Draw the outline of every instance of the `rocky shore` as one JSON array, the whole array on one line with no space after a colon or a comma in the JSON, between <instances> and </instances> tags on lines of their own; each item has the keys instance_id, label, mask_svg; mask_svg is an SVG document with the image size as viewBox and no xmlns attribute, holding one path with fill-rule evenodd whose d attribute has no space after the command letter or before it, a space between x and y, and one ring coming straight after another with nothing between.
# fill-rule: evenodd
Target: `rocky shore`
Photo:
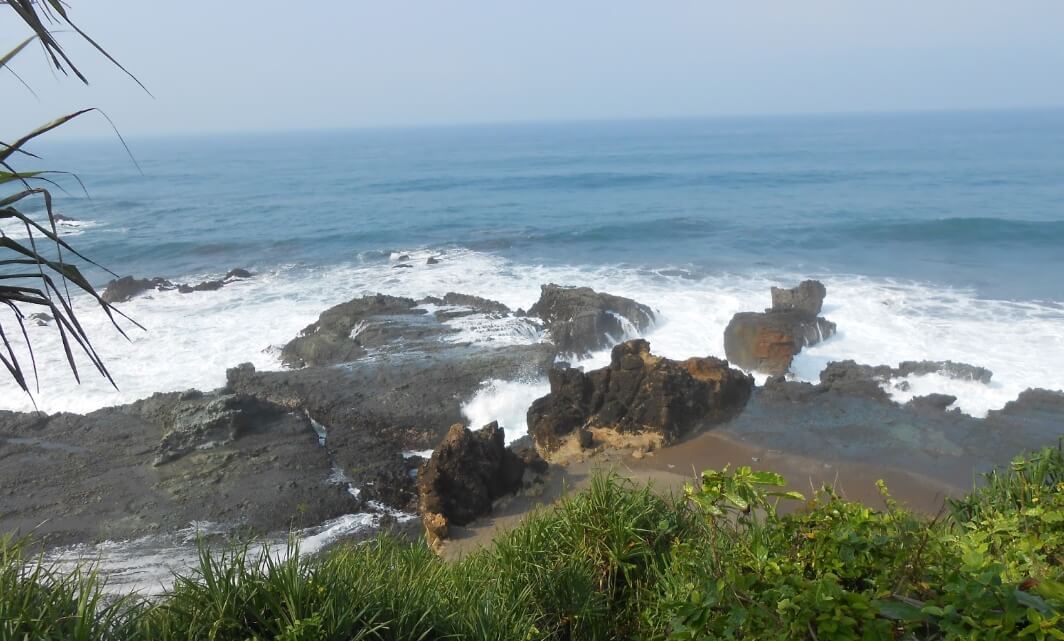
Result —
<instances>
[{"instance_id":1,"label":"rocky shore","mask_svg":"<svg viewBox=\"0 0 1064 641\"><path fill-rule=\"evenodd\" d=\"M515 495L535 494L587 460L644 461L659 455L674 467L704 467L708 456L701 436L706 430L750 449L786 453L835 465L868 465L907 471L936 484L967 486L975 472L1003 462L1013 453L1055 442L1064 416L1064 392L1033 389L982 419L949 409L955 399L939 393L896 404L887 391L902 378L932 374L989 386L993 373L979 366L947 361L904 362L897 365L829 363L815 384L786 378L798 351L834 335L837 326L820 315L828 289L821 283L807 280L793 289L772 288L770 309L737 314L721 338L729 361L705 356L676 361L653 354L651 343L640 338L662 319L645 303L585 288L544 284L539 300L525 312L488 299L457 293L415 299L376 294L331 307L284 346L279 355L287 370L259 371L247 363L228 369L224 388L167 393L82 415L0 412L0 532L32 533L50 545L124 539L175 531L194 522L214 522L254 534L307 527L353 512L416 513L435 543L489 514ZM507 447L500 425L466 426L462 407L488 381L543 381L551 388L527 410L528 437ZM507 328L527 341L463 341L457 321ZM108 288L114 301L176 286L166 280L121 281ZM610 364L590 372L571 366L565 361L611 348ZM763 386L755 386L751 371L771 375ZM231 272L218 286L253 275Z\"/></svg>"}]
</instances>

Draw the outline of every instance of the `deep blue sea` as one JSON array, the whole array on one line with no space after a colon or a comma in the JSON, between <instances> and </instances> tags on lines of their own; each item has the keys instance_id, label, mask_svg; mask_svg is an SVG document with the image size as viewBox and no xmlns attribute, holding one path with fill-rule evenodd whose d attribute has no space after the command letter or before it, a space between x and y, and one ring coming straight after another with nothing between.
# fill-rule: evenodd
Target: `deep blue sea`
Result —
<instances>
[{"instance_id":1,"label":"deep blue sea","mask_svg":"<svg viewBox=\"0 0 1064 641\"><path fill-rule=\"evenodd\" d=\"M126 344L99 319L89 321L123 391L92 381L76 388L60 362L44 362L41 380L63 381L69 390L40 397L43 409L88 409L161 390L220 385L227 367L248 359L260 367L276 367L276 349L328 306L370 291L417 295L455 290L486 295L518 307L532 304L543 282L564 280L636 297L661 311L663 320L649 337L656 349L675 355L722 353L721 333L731 313L768 306L768 286L816 276L829 286L827 315L840 324L840 336L800 356L796 375L813 379L826 361L847 356L868 362L895 362L908 358L952 358L992 367L998 389L962 395L973 413L996 407L1026 386L1064 387L1059 363L1064 361L1064 110L504 125L129 139L135 165L117 139L41 143L32 149L44 157L19 166L75 171L89 192L66 180L56 210L81 221L67 227L70 243L121 275L192 281L244 266L260 276L216 292L140 298L123 308L149 328ZM0 407L27 407L24 397L0 386ZM424 265L429 254L441 258L439 266ZM109 277L95 270L91 277L101 285ZM485 329L484 340L508 340ZM394 270L396 262L411 262L413 269Z\"/></svg>"}]
</instances>

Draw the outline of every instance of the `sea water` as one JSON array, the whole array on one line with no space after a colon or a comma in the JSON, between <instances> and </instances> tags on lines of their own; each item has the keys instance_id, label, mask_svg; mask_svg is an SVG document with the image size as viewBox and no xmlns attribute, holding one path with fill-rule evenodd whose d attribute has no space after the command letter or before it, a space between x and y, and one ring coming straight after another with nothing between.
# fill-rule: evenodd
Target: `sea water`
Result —
<instances>
[{"instance_id":1,"label":"sea water","mask_svg":"<svg viewBox=\"0 0 1064 641\"><path fill-rule=\"evenodd\" d=\"M327 307L370 292L420 296L456 291L497 299L515 308L531 306L543 283L585 285L639 300L658 310L659 322L647 335L655 351L670 356L723 355L722 331L733 313L767 307L769 287L817 277L829 287L824 314L839 325L839 335L802 353L793 366L796 378L814 380L827 361L848 358L875 365L912 359L959 360L992 369L991 386L920 376L899 397L936 391L955 394L962 410L980 416L1029 387L1064 388L1064 200L1064 112L1058 111L992 112L508 125L129 140L134 163L116 139L41 143L20 167L74 170L86 187L68 180L56 195L56 211L77 220L60 224L62 233L84 254L119 274L196 283L241 266L258 275L210 293L158 292L119 306L147 330L125 325L127 341L85 297L76 297L80 317L118 385L117 391L82 365L83 383L77 386L65 364L55 328L30 326L41 385L31 401L8 380L0 381L0 408L84 411L137 399L153 392L219 386L226 368L248 361L263 369L279 368L278 349ZM472 422L501 418L515 435L528 402L545 389L542 382L485 381L485 388L466 408ZM529 342L538 339L525 325L461 325L463 340ZM91 280L102 286L110 275L89 267ZM5 222L3 232L24 239L25 230ZM413 268L393 269L402 255Z\"/></svg>"}]
</instances>

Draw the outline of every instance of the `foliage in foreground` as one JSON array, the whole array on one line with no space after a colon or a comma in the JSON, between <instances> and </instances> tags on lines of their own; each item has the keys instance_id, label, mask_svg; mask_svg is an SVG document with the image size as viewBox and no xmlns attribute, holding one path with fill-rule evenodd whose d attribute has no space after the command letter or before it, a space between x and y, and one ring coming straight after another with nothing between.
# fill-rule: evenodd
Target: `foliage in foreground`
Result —
<instances>
[{"instance_id":1,"label":"foliage in foreground","mask_svg":"<svg viewBox=\"0 0 1064 641\"><path fill-rule=\"evenodd\" d=\"M612 476L597 477L589 489L534 517L490 547L453 564L441 561L428 548L382 537L368 543L344 546L317 557L260 558L239 550L219 555L203 552L199 572L179 579L170 593L155 602L100 597L100 581L89 569L63 577L24 555L22 546L9 541L0 545L0 639L318 640L481 639L514 640L549 639L805 639L815 641L850 639L1064 639L1064 457L1059 447L1030 455L989 476L985 485L932 521L899 508L882 487L886 508L878 511L843 499L827 488L788 515L777 514L776 501L801 498L779 490L784 480L777 475L743 468L707 473L681 497L665 497Z\"/></svg>"}]
</instances>

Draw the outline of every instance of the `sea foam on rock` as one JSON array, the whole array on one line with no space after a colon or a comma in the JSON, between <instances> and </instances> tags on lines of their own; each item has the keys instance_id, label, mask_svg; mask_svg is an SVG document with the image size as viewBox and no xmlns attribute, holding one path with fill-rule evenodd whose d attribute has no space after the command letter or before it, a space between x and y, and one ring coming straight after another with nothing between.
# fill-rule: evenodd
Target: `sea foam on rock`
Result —
<instances>
[{"instance_id":1,"label":"sea foam on rock","mask_svg":"<svg viewBox=\"0 0 1064 641\"><path fill-rule=\"evenodd\" d=\"M724 332L725 353L729 361L747 370L759 371L772 375L784 374L789 371L793 359L804 347L814 345L835 334L837 325L818 315L827 289L818 281L804 281L796 287L786 290L773 287L771 291L773 306L764 312L741 312L734 315Z\"/></svg>"},{"instance_id":2,"label":"sea foam on rock","mask_svg":"<svg viewBox=\"0 0 1064 641\"><path fill-rule=\"evenodd\" d=\"M527 417L529 430L538 450L547 458L564 458L573 452L601 443L621 447L653 448L672 443L697 427L724 421L742 411L754 387L752 377L728 366L728 361L710 357L676 361L652 355L647 341L636 338L613 347L609 366L588 373L567 367L553 369L549 374L551 393L533 402Z\"/></svg>"}]
</instances>

